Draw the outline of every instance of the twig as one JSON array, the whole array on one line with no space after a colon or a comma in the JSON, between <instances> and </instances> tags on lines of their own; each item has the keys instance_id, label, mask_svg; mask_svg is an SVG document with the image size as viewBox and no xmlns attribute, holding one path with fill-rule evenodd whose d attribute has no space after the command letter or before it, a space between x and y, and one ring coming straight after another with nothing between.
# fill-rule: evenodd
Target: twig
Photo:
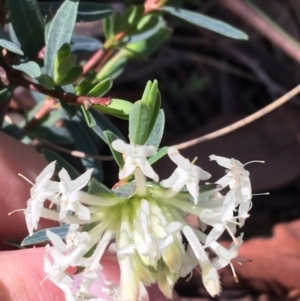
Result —
<instances>
[{"instance_id":1,"label":"twig","mask_svg":"<svg viewBox=\"0 0 300 301\"><path fill-rule=\"evenodd\" d=\"M41 92L39 93L45 94L54 98L65 101L67 103L81 105L86 105L88 101L89 105L97 105L108 106L111 102L111 98L109 97L103 97L105 98L100 97L78 96L74 94L56 90L49 90L45 88L41 85L31 82L21 77L16 78L13 82L32 91Z\"/></svg>"},{"instance_id":2,"label":"twig","mask_svg":"<svg viewBox=\"0 0 300 301\"><path fill-rule=\"evenodd\" d=\"M250 123L251 123L267 114L276 109L288 101L300 92L300 84L287 93L270 104L256 112L230 125L208 134L197 138L172 146L178 149L184 149L203 142L214 139L221 136L225 135L238 129Z\"/></svg>"},{"instance_id":3,"label":"twig","mask_svg":"<svg viewBox=\"0 0 300 301\"><path fill-rule=\"evenodd\" d=\"M231 11L236 15L253 27L259 32L267 38L275 45L300 64L300 44L292 37L286 32L285 32L280 28L276 29L272 23L257 10L247 1L241 0L218 0L219 3Z\"/></svg>"},{"instance_id":4,"label":"twig","mask_svg":"<svg viewBox=\"0 0 300 301\"><path fill-rule=\"evenodd\" d=\"M50 100L45 100L42 107L37 111L32 119L25 125L23 129L29 131L33 129L41 120L42 119L52 110L57 103L57 101L53 99L48 99Z\"/></svg>"},{"instance_id":5,"label":"twig","mask_svg":"<svg viewBox=\"0 0 300 301\"><path fill-rule=\"evenodd\" d=\"M102 58L105 52L103 48L100 49L94 53L94 55L84 64L83 69L82 77L86 75L92 68L98 64L98 63Z\"/></svg>"}]
</instances>

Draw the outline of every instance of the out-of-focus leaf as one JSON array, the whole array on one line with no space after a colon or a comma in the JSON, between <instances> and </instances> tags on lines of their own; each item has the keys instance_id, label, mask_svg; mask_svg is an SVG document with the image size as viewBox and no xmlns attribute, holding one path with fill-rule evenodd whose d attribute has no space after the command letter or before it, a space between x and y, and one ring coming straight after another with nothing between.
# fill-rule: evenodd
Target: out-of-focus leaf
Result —
<instances>
[{"instance_id":1,"label":"out-of-focus leaf","mask_svg":"<svg viewBox=\"0 0 300 301\"><path fill-rule=\"evenodd\" d=\"M12 89L8 87L1 89L0 92L0 105L4 103L9 99L12 94Z\"/></svg>"},{"instance_id":2,"label":"out-of-focus leaf","mask_svg":"<svg viewBox=\"0 0 300 301\"><path fill-rule=\"evenodd\" d=\"M108 119L99 112L93 109L88 110L88 112L82 105L82 112L85 119L89 127L92 128L95 133L105 142L106 142L106 138L103 133L105 131L109 131L115 134L116 137L125 140L124 136L122 134L114 124Z\"/></svg>"},{"instance_id":3,"label":"out-of-focus leaf","mask_svg":"<svg viewBox=\"0 0 300 301\"><path fill-rule=\"evenodd\" d=\"M96 78L100 81L101 81L109 77L113 78L114 79L118 77L123 71L128 60L126 56L127 52L123 52L123 50L122 50L111 58L101 69L97 74Z\"/></svg>"},{"instance_id":4,"label":"out-of-focus leaf","mask_svg":"<svg viewBox=\"0 0 300 301\"><path fill-rule=\"evenodd\" d=\"M78 5L78 0L65 0L57 11L56 15L54 17L49 29L49 33L47 38L45 60L45 69L47 74L52 78L53 72L54 62L58 51L63 44L70 42L75 24Z\"/></svg>"},{"instance_id":5,"label":"out-of-focus leaf","mask_svg":"<svg viewBox=\"0 0 300 301\"><path fill-rule=\"evenodd\" d=\"M38 5L36 0L5 0L9 13L9 17L11 22L13 26L14 31L21 45L23 52L29 57L35 56L42 48L44 45L44 24L42 16Z\"/></svg>"},{"instance_id":6,"label":"out-of-focus leaf","mask_svg":"<svg viewBox=\"0 0 300 301\"><path fill-rule=\"evenodd\" d=\"M65 168L69 175L72 180L77 178L80 175L76 169L69 163L59 155L56 153L48 149L45 148L41 150L44 157L45 157L48 162L56 161L56 163L55 170L57 174L62 168Z\"/></svg>"},{"instance_id":7,"label":"out-of-focus leaf","mask_svg":"<svg viewBox=\"0 0 300 301\"><path fill-rule=\"evenodd\" d=\"M160 8L164 11L185 21L193 24L207 29L220 34L234 39L247 40L248 38L247 34L222 21L212 18L202 14L182 9L166 6Z\"/></svg>"},{"instance_id":8,"label":"out-of-focus leaf","mask_svg":"<svg viewBox=\"0 0 300 301\"><path fill-rule=\"evenodd\" d=\"M100 182L93 178L92 177L89 183L88 189L88 193L94 195L98 195L111 197L115 195L113 193L110 189Z\"/></svg>"},{"instance_id":9,"label":"out-of-focus leaf","mask_svg":"<svg viewBox=\"0 0 300 301\"><path fill-rule=\"evenodd\" d=\"M117 117L123 119L127 120L131 111L133 104L130 102L125 100L113 98L111 103L109 106L105 106L95 105L92 107L95 109L103 112Z\"/></svg>"},{"instance_id":10,"label":"out-of-focus leaf","mask_svg":"<svg viewBox=\"0 0 300 301\"><path fill-rule=\"evenodd\" d=\"M135 59L142 58L146 58L156 51L159 46L170 36L171 32L168 28L162 27L153 35L147 39L145 40L141 40L137 42L128 44L126 45L126 49L122 49L119 53L119 55L125 53L125 56L129 58L137 58Z\"/></svg>"},{"instance_id":11,"label":"out-of-focus leaf","mask_svg":"<svg viewBox=\"0 0 300 301\"><path fill-rule=\"evenodd\" d=\"M144 7L145 6L141 5L136 6L132 5L125 11L122 17L122 28L123 30L127 30L137 24L143 16L144 12Z\"/></svg>"},{"instance_id":12,"label":"out-of-focus leaf","mask_svg":"<svg viewBox=\"0 0 300 301\"><path fill-rule=\"evenodd\" d=\"M156 34L157 31L161 28L166 27L166 24L162 17L158 17L154 16L156 17L153 21L151 20L147 23L143 25L144 26L138 29L137 27L135 30L130 31L130 34L126 40L129 43L134 43L143 40L145 40Z\"/></svg>"},{"instance_id":13,"label":"out-of-focus leaf","mask_svg":"<svg viewBox=\"0 0 300 301\"><path fill-rule=\"evenodd\" d=\"M98 155L98 151L96 146L89 133L82 123L81 119L76 117L72 120L64 120L64 124L69 131L73 140L76 149L85 153L93 155ZM83 164L86 168L93 168L93 176L97 178L99 181L103 181L103 173L101 161L90 158L82 158L81 160Z\"/></svg>"},{"instance_id":14,"label":"out-of-focus leaf","mask_svg":"<svg viewBox=\"0 0 300 301\"><path fill-rule=\"evenodd\" d=\"M92 52L97 51L97 50L102 48L103 46L103 44L98 40L94 38L84 36L74 35L73 34L71 41L71 52L74 53L79 54L88 52Z\"/></svg>"},{"instance_id":15,"label":"out-of-focus leaf","mask_svg":"<svg viewBox=\"0 0 300 301\"><path fill-rule=\"evenodd\" d=\"M13 65L12 67L16 70L22 71L23 72L33 78L37 78L37 77L41 76L41 70L39 66L36 62L32 61L28 61L28 62L21 63L18 65Z\"/></svg>"},{"instance_id":16,"label":"out-of-focus leaf","mask_svg":"<svg viewBox=\"0 0 300 301\"><path fill-rule=\"evenodd\" d=\"M113 156L120 169L123 167L124 163L122 156L122 154L114 150L111 145L114 140L118 139L115 134L109 131L104 131L103 133L105 137L106 141L106 142L109 146Z\"/></svg>"},{"instance_id":17,"label":"out-of-focus leaf","mask_svg":"<svg viewBox=\"0 0 300 301\"><path fill-rule=\"evenodd\" d=\"M65 238L69 230L69 225L65 225L58 227L54 227L46 229L41 230L34 233L30 236L27 236L21 243L21 245L22 247L27 246L39 244L49 242L49 239L46 234L46 231L49 230L54 233L56 234L63 239Z\"/></svg>"},{"instance_id":18,"label":"out-of-focus leaf","mask_svg":"<svg viewBox=\"0 0 300 301\"><path fill-rule=\"evenodd\" d=\"M2 129L1 130L8 135L18 140L22 140L26 135L26 133L20 128L17 125L11 124L6 125L4 121L4 125Z\"/></svg>"},{"instance_id":19,"label":"out-of-focus leaf","mask_svg":"<svg viewBox=\"0 0 300 301\"><path fill-rule=\"evenodd\" d=\"M73 142L71 137L68 131L64 127L36 126L31 132L40 138L46 139L49 143L50 142L54 144L64 145L69 145Z\"/></svg>"},{"instance_id":20,"label":"out-of-focus leaf","mask_svg":"<svg viewBox=\"0 0 300 301\"><path fill-rule=\"evenodd\" d=\"M105 4L93 2L89 2L88 1L84 2L80 2L79 5L77 13L77 17L76 21L79 22L89 22L103 19L108 17L112 14L113 10L114 9L110 6ZM55 14L58 9L59 9L60 3L56 2L39 2L40 8L43 14L43 15L47 15L51 12L53 14Z\"/></svg>"},{"instance_id":21,"label":"out-of-focus leaf","mask_svg":"<svg viewBox=\"0 0 300 301\"><path fill-rule=\"evenodd\" d=\"M150 116L149 115L149 111L147 106L144 102L140 101L136 101L133 105L132 109L129 116L129 133L130 143L138 145L142 145L147 141L148 137L149 120Z\"/></svg>"},{"instance_id":22,"label":"out-of-focus leaf","mask_svg":"<svg viewBox=\"0 0 300 301\"><path fill-rule=\"evenodd\" d=\"M106 40L108 40L112 37L113 37L114 32L113 25L113 16L111 16L109 17L104 19L103 22L103 32Z\"/></svg>"},{"instance_id":23,"label":"out-of-focus leaf","mask_svg":"<svg viewBox=\"0 0 300 301\"><path fill-rule=\"evenodd\" d=\"M0 47L1 47L8 50L9 51L19 55L24 55L23 51L19 48L20 47L11 41L10 40L4 31L1 25L0 26Z\"/></svg>"},{"instance_id":24,"label":"out-of-focus leaf","mask_svg":"<svg viewBox=\"0 0 300 301\"><path fill-rule=\"evenodd\" d=\"M150 134L150 135L145 143L147 145L154 145L157 149L159 146L164 132L165 122L165 117L164 112L161 108L157 117L156 122Z\"/></svg>"},{"instance_id":25,"label":"out-of-focus leaf","mask_svg":"<svg viewBox=\"0 0 300 301\"><path fill-rule=\"evenodd\" d=\"M148 157L148 162L151 164L153 164L167 154L168 148L169 147L163 147L159 149L157 153L153 156L149 158Z\"/></svg>"},{"instance_id":26,"label":"out-of-focus leaf","mask_svg":"<svg viewBox=\"0 0 300 301\"><path fill-rule=\"evenodd\" d=\"M104 95L111 89L113 85L113 81L112 78L108 78L100 82L96 85L89 91L87 95L93 97L100 97Z\"/></svg>"}]
</instances>

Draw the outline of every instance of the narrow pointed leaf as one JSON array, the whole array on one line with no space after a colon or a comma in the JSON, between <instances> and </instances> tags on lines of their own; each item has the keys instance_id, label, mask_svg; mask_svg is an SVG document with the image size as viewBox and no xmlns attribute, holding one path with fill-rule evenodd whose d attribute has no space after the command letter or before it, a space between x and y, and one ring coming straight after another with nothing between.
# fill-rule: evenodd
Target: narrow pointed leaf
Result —
<instances>
[{"instance_id":1,"label":"narrow pointed leaf","mask_svg":"<svg viewBox=\"0 0 300 301\"><path fill-rule=\"evenodd\" d=\"M96 85L88 92L88 96L95 97L100 97L104 95L111 89L113 85L113 81L110 77L100 82Z\"/></svg>"},{"instance_id":2,"label":"narrow pointed leaf","mask_svg":"<svg viewBox=\"0 0 300 301\"><path fill-rule=\"evenodd\" d=\"M212 18L202 14L182 9L166 6L162 8L162 10L169 13L174 16L200 27L205 28L212 31L231 38L236 39L247 40L248 38L247 34L222 21Z\"/></svg>"},{"instance_id":3,"label":"narrow pointed leaf","mask_svg":"<svg viewBox=\"0 0 300 301\"><path fill-rule=\"evenodd\" d=\"M15 33L17 37L26 56L30 57L34 56L41 50L44 45L44 25L43 18L36 0L5 0L9 13L10 20L12 24Z\"/></svg>"},{"instance_id":4,"label":"narrow pointed leaf","mask_svg":"<svg viewBox=\"0 0 300 301\"><path fill-rule=\"evenodd\" d=\"M148 138L149 120L150 116L149 115L149 111L146 104L142 101L138 101L133 104L133 106L129 116L129 135L130 141L132 144L143 145L146 141Z\"/></svg>"},{"instance_id":5,"label":"narrow pointed leaf","mask_svg":"<svg viewBox=\"0 0 300 301\"><path fill-rule=\"evenodd\" d=\"M150 134L150 135L145 144L148 145L154 145L157 149L159 146L164 132L165 122L165 115L163 110L161 108L157 117L156 122Z\"/></svg>"},{"instance_id":6,"label":"narrow pointed leaf","mask_svg":"<svg viewBox=\"0 0 300 301\"><path fill-rule=\"evenodd\" d=\"M78 5L78 1L74 0L75 1L67 0L60 6L51 24L49 29L49 33L47 38L45 60L45 65L46 73L51 77L53 74L53 70L55 58L60 47L65 43L70 43L76 19Z\"/></svg>"}]
</instances>

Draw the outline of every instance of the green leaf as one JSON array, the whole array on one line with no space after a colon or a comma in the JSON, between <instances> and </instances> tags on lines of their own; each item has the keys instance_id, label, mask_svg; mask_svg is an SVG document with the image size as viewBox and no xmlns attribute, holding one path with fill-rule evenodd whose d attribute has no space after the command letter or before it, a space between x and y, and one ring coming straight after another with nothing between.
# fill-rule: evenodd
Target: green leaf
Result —
<instances>
[{"instance_id":1,"label":"green leaf","mask_svg":"<svg viewBox=\"0 0 300 301\"><path fill-rule=\"evenodd\" d=\"M96 178L91 178L90 182L89 183L88 189L88 193L94 195L98 195L111 197L115 195L114 194L110 189L100 182L95 179Z\"/></svg>"},{"instance_id":2,"label":"green leaf","mask_svg":"<svg viewBox=\"0 0 300 301\"><path fill-rule=\"evenodd\" d=\"M76 22L88 22L100 20L109 17L113 12L113 8L110 6L105 4L85 1L87 2L80 2L79 5L77 13L77 17ZM51 12L53 14L55 14L58 9L59 9L60 3L56 2L39 2L40 8L43 14L43 15L47 15Z\"/></svg>"},{"instance_id":3,"label":"green leaf","mask_svg":"<svg viewBox=\"0 0 300 301\"><path fill-rule=\"evenodd\" d=\"M157 80L154 80L152 85L147 96L147 97L144 102L147 106L149 111L149 117L150 119L148 131L148 136L151 133L154 126L156 122L157 117L161 106L161 98L160 93L158 89L158 85Z\"/></svg>"},{"instance_id":4,"label":"green leaf","mask_svg":"<svg viewBox=\"0 0 300 301\"><path fill-rule=\"evenodd\" d=\"M116 151L112 148L111 143L115 140L119 138L116 135L110 131L104 131L103 133L105 137L106 141L106 142L110 148L111 151L114 158L120 169L123 167L124 163L122 156L122 154Z\"/></svg>"},{"instance_id":5,"label":"green leaf","mask_svg":"<svg viewBox=\"0 0 300 301\"><path fill-rule=\"evenodd\" d=\"M39 66L36 62L32 61L27 61L29 62L21 63L18 65L12 65L13 69L21 71L26 74L33 78L39 78L37 77L41 76L41 70Z\"/></svg>"},{"instance_id":6,"label":"green leaf","mask_svg":"<svg viewBox=\"0 0 300 301\"><path fill-rule=\"evenodd\" d=\"M31 57L35 56L42 48L44 45L44 22L38 5L36 0L5 0L9 13L9 17L16 35L26 56Z\"/></svg>"},{"instance_id":7,"label":"green leaf","mask_svg":"<svg viewBox=\"0 0 300 301\"><path fill-rule=\"evenodd\" d=\"M7 100L8 101L12 94L12 88L10 87L6 87L0 90L0 105L4 104ZM1 116L1 113L5 113L1 111L0 109L0 114Z\"/></svg>"},{"instance_id":8,"label":"green leaf","mask_svg":"<svg viewBox=\"0 0 300 301\"><path fill-rule=\"evenodd\" d=\"M143 145L146 141L148 139L149 119L149 111L147 107L144 102L140 101L136 101L133 105L132 109L129 116L129 134L130 142L133 144L139 145Z\"/></svg>"},{"instance_id":9,"label":"green leaf","mask_svg":"<svg viewBox=\"0 0 300 301\"><path fill-rule=\"evenodd\" d=\"M96 85L89 91L87 95L91 97L100 97L104 95L111 89L113 85L113 81L111 77L108 78L100 82Z\"/></svg>"},{"instance_id":10,"label":"green leaf","mask_svg":"<svg viewBox=\"0 0 300 301\"><path fill-rule=\"evenodd\" d=\"M124 13L122 17L123 21L123 30L127 30L131 27L137 24L143 16L144 12L144 6L140 5L138 6L130 6Z\"/></svg>"},{"instance_id":11,"label":"green leaf","mask_svg":"<svg viewBox=\"0 0 300 301\"><path fill-rule=\"evenodd\" d=\"M71 48L69 43L64 43L59 49L55 58L54 65L54 78L55 78L59 75L57 75L59 67L63 60L69 56L71 52ZM75 61L76 63L76 59L75 57ZM73 66L75 63L72 65Z\"/></svg>"},{"instance_id":12,"label":"green leaf","mask_svg":"<svg viewBox=\"0 0 300 301\"><path fill-rule=\"evenodd\" d=\"M120 51L120 52L113 56L101 69L97 74L96 78L100 81L101 81L109 77L113 78L114 79L118 77L123 71L128 60L126 56L127 56L127 52Z\"/></svg>"},{"instance_id":13,"label":"green leaf","mask_svg":"<svg viewBox=\"0 0 300 301\"><path fill-rule=\"evenodd\" d=\"M54 88L54 84L52 78L51 79L48 75L44 74L41 74L37 79L39 83L45 87L46 88L50 90L52 90Z\"/></svg>"},{"instance_id":14,"label":"green leaf","mask_svg":"<svg viewBox=\"0 0 300 301\"><path fill-rule=\"evenodd\" d=\"M45 157L48 162L56 161L56 167L55 169L57 173L63 168L65 168L72 179L75 179L80 175L74 167L59 155L52 151L44 148L42 151L43 156Z\"/></svg>"},{"instance_id":15,"label":"green leaf","mask_svg":"<svg viewBox=\"0 0 300 301\"><path fill-rule=\"evenodd\" d=\"M64 225L64 226L48 228L49 229L44 229L33 233L31 236L27 236L21 243L22 248L23 247L38 244L49 242L49 240L46 234L46 231L49 230L54 233L58 235L60 238L64 239L66 236L69 230L69 225Z\"/></svg>"},{"instance_id":16,"label":"green leaf","mask_svg":"<svg viewBox=\"0 0 300 301\"><path fill-rule=\"evenodd\" d=\"M163 110L161 109L160 109L156 122L145 144L148 145L154 145L157 149L159 146L164 132L165 122L165 115Z\"/></svg>"},{"instance_id":17,"label":"green leaf","mask_svg":"<svg viewBox=\"0 0 300 301\"><path fill-rule=\"evenodd\" d=\"M127 183L112 190L114 194L118 197L126 199L131 198L136 192L137 188L135 180Z\"/></svg>"},{"instance_id":18,"label":"green leaf","mask_svg":"<svg viewBox=\"0 0 300 301\"><path fill-rule=\"evenodd\" d=\"M77 66L73 66L69 72L62 78L59 78L59 81L55 83L58 85L62 85L63 86L71 84L77 80L81 75L83 71L83 67L81 66L75 65Z\"/></svg>"},{"instance_id":19,"label":"green leaf","mask_svg":"<svg viewBox=\"0 0 300 301\"><path fill-rule=\"evenodd\" d=\"M160 159L167 154L168 150L168 147L163 147L159 149L157 153L153 156L149 158L148 157L148 161L150 164L154 164L156 162Z\"/></svg>"},{"instance_id":20,"label":"green leaf","mask_svg":"<svg viewBox=\"0 0 300 301\"><path fill-rule=\"evenodd\" d=\"M65 57L59 64L56 70L54 68L54 79L57 83L57 79L62 78L76 65L77 57L77 55L73 54Z\"/></svg>"},{"instance_id":21,"label":"green leaf","mask_svg":"<svg viewBox=\"0 0 300 301\"><path fill-rule=\"evenodd\" d=\"M124 30L122 26L123 25L123 21L122 17L120 13L116 13L113 17L112 19L113 25L112 24L113 31L113 35L115 35L123 31Z\"/></svg>"},{"instance_id":22,"label":"green leaf","mask_svg":"<svg viewBox=\"0 0 300 301\"><path fill-rule=\"evenodd\" d=\"M0 47L4 48L13 53L20 55L24 55L23 51L19 48L20 47L11 41L10 40L3 29L1 25L0 26Z\"/></svg>"},{"instance_id":23,"label":"green leaf","mask_svg":"<svg viewBox=\"0 0 300 301\"><path fill-rule=\"evenodd\" d=\"M119 138L125 140L124 136L122 134L114 124L108 119L99 112L93 109L88 110L88 112L82 105L82 112L88 126L93 129L94 132L105 142L106 142L106 138L103 133L103 132L108 130L112 132Z\"/></svg>"},{"instance_id":24,"label":"green leaf","mask_svg":"<svg viewBox=\"0 0 300 301\"><path fill-rule=\"evenodd\" d=\"M248 38L247 34L222 21L206 16L202 14L182 9L171 7L165 6L160 9L166 12L170 13L170 14L195 25L212 31L220 34L234 39L247 40Z\"/></svg>"},{"instance_id":25,"label":"green leaf","mask_svg":"<svg viewBox=\"0 0 300 301\"><path fill-rule=\"evenodd\" d=\"M65 0L60 7L54 17L49 29L49 33L47 38L45 60L45 65L46 73L52 78L53 72L54 63L57 53L61 46L65 43L70 43L71 38L75 24L77 12L78 4L78 0L70 1L72 0Z\"/></svg>"},{"instance_id":26,"label":"green leaf","mask_svg":"<svg viewBox=\"0 0 300 301\"><path fill-rule=\"evenodd\" d=\"M171 32L171 30L165 27L162 27L157 31L150 37L145 40L140 40L136 42L132 43L126 45L126 49L122 49L119 53L119 55L123 54L124 53L127 58L132 58L130 59L137 58L146 58L156 51L165 40L170 36Z\"/></svg>"},{"instance_id":27,"label":"green leaf","mask_svg":"<svg viewBox=\"0 0 300 301\"><path fill-rule=\"evenodd\" d=\"M113 16L111 16L103 20L103 32L106 40L109 40L112 36L113 38L114 33L113 24Z\"/></svg>"},{"instance_id":28,"label":"green leaf","mask_svg":"<svg viewBox=\"0 0 300 301\"><path fill-rule=\"evenodd\" d=\"M93 108L99 111L115 116L119 118L125 119L127 120L130 113L133 107L133 104L130 102L125 100L113 98L111 104L108 106L106 106L94 105Z\"/></svg>"}]
</instances>

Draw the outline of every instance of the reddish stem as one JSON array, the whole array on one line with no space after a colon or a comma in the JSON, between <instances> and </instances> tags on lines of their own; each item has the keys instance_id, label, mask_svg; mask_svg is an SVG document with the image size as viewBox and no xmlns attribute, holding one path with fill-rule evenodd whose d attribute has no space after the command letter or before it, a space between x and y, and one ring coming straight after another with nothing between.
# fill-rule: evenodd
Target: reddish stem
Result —
<instances>
[{"instance_id":1,"label":"reddish stem","mask_svg":"<svg viewBox=\"0 0 300 301\"><path fill-rule=\"evenodd\" d=\"M45 88L41 85L34 83L31 82L21 77L16 80L15 79L15 83L32 91L40 92L41 93L64 101L67 103L81 105L86 105L86 102L89 102L90 105L97 105L108 106L111 102L111 98L109 97L98 97L80 96L62 91L53 90L49 90Z\"/></svg>"}]
</instances>

